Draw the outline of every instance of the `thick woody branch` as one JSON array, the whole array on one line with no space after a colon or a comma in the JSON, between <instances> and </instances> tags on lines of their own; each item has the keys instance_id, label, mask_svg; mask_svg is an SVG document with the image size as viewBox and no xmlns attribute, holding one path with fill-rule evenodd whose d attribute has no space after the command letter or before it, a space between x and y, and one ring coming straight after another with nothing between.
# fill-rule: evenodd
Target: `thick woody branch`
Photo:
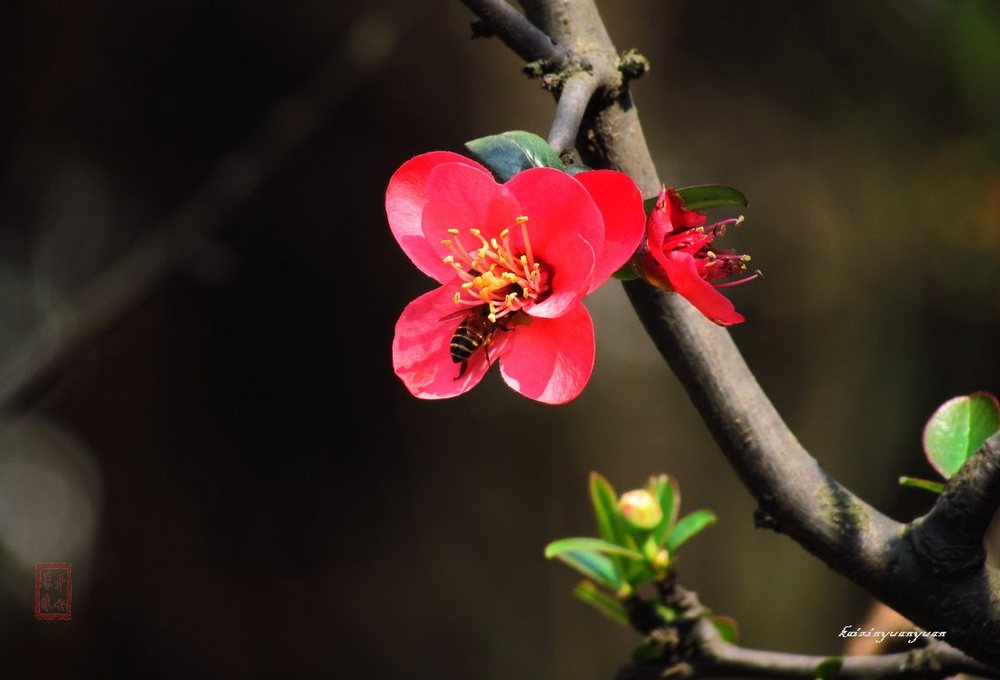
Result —
<instances>
[{"instance_id":1,"label":"thick woody branch","mask_svg":"<svg viewBox=\"0 0 1000 680\"><path fill-rule=\"evenodd\" d=\"M989 525L1000 506L1000 431L986 441L978 452L970 458L948 483L944 493L925 517L913 523L910 536L915 545L944 568L953 571L976 570L982 564L985 556L983 538Z\"/></svg>"},{"instance_id":2,"label":"thick woody branch","mask_svg":"<svg viewBox=\"0 0 1000 680\"><path fill-rule=\"evenodd\" d=\"M462 0L463 4L473 11L492 33L496 35L503 43L527 62L542 60L551 68L560 68L567 60L568 56L566 50L557 44L544 32L540 30L505 0Z\"/></svg>"},{"instance_id":3,"label":"thick woody branch","mask_svg":"<svg viewBox=\"0 0 1000 680\"><path fill-rule=\"evenodd\" d=\"M968 512L972 523L958 540L966 549L983 536L988 509L997 507L996 441L990 443L990 453L952 483L939 509L914 526L904 526L879 513L829 476L798 442L758 384L726 331L710 323L679 296L654 290L641 281L626 283L627 294L651 337L681 381L727 457L758 502L757 524L783 531L842 574L927 630L946 630L949 642L984 662L1000 667L1000 578L974 551L954 571L935 563L925 539L939 522L953 529ZM629 174L647 197L656 193L659 183L626 82L620 81L616 52L592 0L522 0L528 17L557 43L584 59L609 96L587 110L577 138L577 147L588 166L616 168Z\"/></svg>"}]
</instances>

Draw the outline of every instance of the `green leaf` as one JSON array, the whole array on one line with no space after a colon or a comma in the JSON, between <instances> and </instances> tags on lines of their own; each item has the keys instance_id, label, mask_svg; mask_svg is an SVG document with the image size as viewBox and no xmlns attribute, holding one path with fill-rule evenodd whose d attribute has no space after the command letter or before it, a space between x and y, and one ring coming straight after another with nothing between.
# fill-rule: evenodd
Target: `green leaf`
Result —
<instances>
[{"instance_id":1,"label":"green leaf","mask_svg":"<svg viewBox=\"0 0 1000 680\"><path fill-rule=\"evenodd\" d=\"M492 171L499 181L505 182L521 171L534 167L549 167L564 170L566 166L553 148L541 137L529 132L514 130L469 141L465 145L476 158Z\"/></svg>"},{"instance_id":2,"label":"green leaf","mask_svg":"<svg viewBox=\"0 0 1000 680\"><path fill-rule=\"evenodd\" d=\"M739 627L737 621L731 617L724 615L714 615L708 618L711 624L715 627L720 636L723 640L732 644L737 644L739 639Z\"/></svg>"},{"instance_id":3,"label":"green leaf","mask_svg":"<svg viewBox=\"0 0 1000 680\"><path fill-rule=\"evenodd\" d=\"M606 541L620 545L625 545L623 526L624 520L620 515L617 505L618 497L614 489L603 476L596 472L591 472L589 482L589 490L600 535ZM625 570L624 565L620 557L612 556L612 562L620 578L624 578Z\"/></svg>"},{"instance_id":4,"label":"green leaf","mask_svg":"<svg viewBox=\"0 0 1000 680\"><path fill-rule=\"evenodd\" d=\"M592 472L590 476L590 494L601 538L613 543L622 543L622 536L619 513L617 506L618 497L614 489L604 477L598 473Z\"/></svg>"},{"instance_id":5,"label":"green leaf","mask_svg":"<svg viewBox=\"0 0 1000 680\"><path fill-rule=\"evenodd\" d=\"M956 397L947 401L938 408L927 422L923 434L923 444L926 456L933 467L947 480L955 474L966 460L982 446L983 442L1000 428L1000 404L993 395L983 392L979 392L966 396Z\"/></svg>"},{"instance_id":6,"label":"green leaf","mask_svg":"<svg viewBox=\"0 0 1000 680\"><path fill-rule=\"evenodd\" d=\"M923 479L906 476L901 476L898 483L902 486L922 489L933 493L940 494L944 492L944 485L941 483Z\"/></svg>"},{"instance_id":7,"label":"green leaf","mask_svg":"<svg viewBox=\"0 0 1000 680\"><path fill-rule=\"evenodd\" d=\"M843 657L833 657L822 660L816 667L815 672L817 680L834 680L838 674L843 664Z\"/></svg>"},{"instance_id":8,"label":"green leaf","mask_svg":"<svg viewBox=\"0 0 1000 680\"><path fill-rule=\"evenodd\" d=\"M589 552L562 552L555 557L583 575L596 581L603 585L616 591L622 587L622 580L610 558L602 554Z\"/></svg>"},{"instance_id":9,"label":"green leaf","mask_svg":"<svg viewBox=\"0 0 1000 680\"><path fill-rule=\"evenodd\" d=\"M716 515L711 510L698 510L687 515L677 523L667 540L667 549L672 554L686 541L717 521Z\"/></svg>"},{"instance_id":10,"label":"green leaf","mask_svg":"<svg viewBox=\"0 0 1000 680\"><path fill-rule=\"evenodd\" d=\"M620 601L600 590L593 582L585 580L579 583L573 590L573 595L582 601L590 605L612 620L628 626L628 616L624 607Z\"/></svg>"},{"instance_id":11,"label":"green leaf","mask_svg":"<svg viewBox=\"0 0 1000 680\"><path fill-rule=\"evenodd\" d=\"M656 612L665 623L671 623L675 621L679 618L675 609L661 603L653 603L653 607Z\"/></svg>"},{"instance_id":12,"label":"green leaf","mask_svg":"<svg viewBox=\"0 0 1000 680\"><path fill-rule=\"evenodd\" d=\"M639 552L611 542L595 538L581 537L579 538L566 538L549 543L545 549L545 556L550 559L568 551L580 551L595 552L610 555L619 555L635 560L642 560L643 556Z\"/></svg>"},{"instance_id":13,"label":"green leaf","mask_svg":"<svg viewBox=\"0 0 1000 680\"><path fill-rule=\"evenodd\" d=\"M737 188L726 185L696 185L675 190L684 201L684 209L702 211L711 208L732 205L739 205L743 207L748 207L749 203L745 195Z\"/></svg>"},{"instance_id":14,"label":"green leaf","mask_svg":"<svg viewBox=\"0 0 1000 680\"><path fill-rule=\"evenodd\" d=\"M679 513L680 501L680 489L675 479L668 475L661 475L650 479L650 492L658 501L664 514L661 523L654 528L651 533L658 546L663 546L667 537L674 527Z\"/></svg>"}]
</instances>

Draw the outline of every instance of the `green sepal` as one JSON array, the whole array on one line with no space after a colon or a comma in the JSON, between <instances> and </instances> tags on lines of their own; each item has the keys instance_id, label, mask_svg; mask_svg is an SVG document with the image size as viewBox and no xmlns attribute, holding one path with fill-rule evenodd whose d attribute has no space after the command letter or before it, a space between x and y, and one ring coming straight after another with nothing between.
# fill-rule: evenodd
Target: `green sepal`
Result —
<instances>
[{"instance_id":1,"label":"green sepal","mask_svg":"<svg viewBox=\"0 0 1000 680\"><path fill-rule=\"evenodd\" d=\"M676 193L684 200L684 209L699 211L717 207L736 205L748 208L749 204L747 197L737 188L727 185L711 184L713 185L697 185L676 189Z\"/></svg>"},{"instance_id":2,"label":"green sepal","mask_svg":"<svg viewBox=\"0 0 1000 680\"><path fill-rule=\"evenodd\" d=\"M944 492L944 484L938 482L906 476L899 476L899 483L901 486L922 489L933 493L940 494Z\"/></svg>"},{"instance_id":3,"label":"green sepal","mask_svg":"<svg viewBox=\"0 0 1000 680\"><path fill-rule=\"evenodd\" d=\"M579 551L570 551L559 554L555 557L583 575L615 591L620 590L623 584L621 577L609 557L598 553Z\"/></svg>"},{"instance_id":4,"label":"green sepal","mask_svg":"<svg viewBox=\"0 0 1000 680\"><path fill-rule=\"evenodd\" d=\"M685 542L717 521L717 517L712 511L703 509L690 513L680 520L673 529L667 539L666 546L671 555Z\"/></svg>"},{"instance_id":5,"label":"green sepal","mask_svg":"<svg viewBox=\"0 0 1000 680\"><path fill-rule=\"evenodd\" d=\"M622 603L613 597L602 591L591 581L583 580L573 589L573 595L617 623L628 625L628 615Z\"/></svg>"},{"instance_id":6,"label":"green sepal","mask_svg":"<svg viewBox=\"0 0 1000 680\"><path fill-rule=\"evenodd\" d=\"M834 680L837 676L843 664L843 657L830 657L820 662L815 669L816 678L819 680Z\"/></svg>"},{"instance_id":7,"label":"green sepal","mask_svg":"<svg viewBox=\"0 0 1000 680\"><path fill-rule=\"evenodd\" d=\"M975 453L989 437L1000 429L1000 403L994 395L984 392L979 392L964 396L956 397L947 401L938 408L927 422L923 434L923 444L926 456L931 465L947 480L955 474L969 457Z\"/></svg>"},{"instance_id":8,"label":"green sepal","mask_svg":"<svg viewBox=\"0 0 1000 680\"><path fill-rule=\"evenodd\" d=\"M479 138L466 142L465 146L479 161L489 169L500 182L505 182L521 171L535 167L550 167L562 170L567 169L559 155L544 139L530 132L516 130Z\"/></svg>"},{"instance_id":9,"label":"green sepal","mask_svg":"<svg viewBox=\"0 0 1000 680\"><path fill-rule=\"evenodd\" d=\"M575 551L594 552L609 555L618 555L634 560L642 560L644 556L636 550L628 548L618 544L609 542L602 539L585 537L567 538L554 541L548 544L545 549L545 557L550 559L568 551Z\"/></svg>"}]
</instances>

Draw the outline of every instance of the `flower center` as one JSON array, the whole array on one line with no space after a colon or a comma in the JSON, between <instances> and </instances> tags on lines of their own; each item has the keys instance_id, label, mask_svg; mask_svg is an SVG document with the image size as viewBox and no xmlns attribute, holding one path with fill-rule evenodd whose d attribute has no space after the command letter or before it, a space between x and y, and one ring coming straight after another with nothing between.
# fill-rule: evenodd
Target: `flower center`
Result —
<instances>
[{"instance_id":1,"label":"flower center","mask_svg":"<svg viewBox=\"0 0 1000 680\"><path fill-rule=\"evenodd\" d=\"M711 246L715 238L724 236L727 226L739 226L743 221L743 217L724 220L714 224L687 229L666 237L663 250L686 252L694 256L697 269L700 276L709 281L731 277L746 271L750 256L730 250L712 250ZM735 280L712 284L718 287L726 287L745 283L761 276L761 272L757 271L752 274Z\"/></svg>"},{"instance_id":2,"label":"flower center","mask_svg":"<svg viewBox=\"0 0 1000 680\"><path fill-rule=\"evenodd\" d=\"M528 216L519 216L514 220L521 231L524 252L515 252L510 243L510 228L503 229L497 238L487 240L477 228L469 228L469 234L480 241L480 247L470 250L461 242L459 229L448 229L450 237L440 243L452 252L442 260L454 267L458 276L462 280L461 289L455 293L454 300L456 304L471 307L485 304L490 307L486 317L493 323L502 318L532 305L548 292L548 274L546 268L533 257L527 228Z\"/></svg>"}]
</instances>

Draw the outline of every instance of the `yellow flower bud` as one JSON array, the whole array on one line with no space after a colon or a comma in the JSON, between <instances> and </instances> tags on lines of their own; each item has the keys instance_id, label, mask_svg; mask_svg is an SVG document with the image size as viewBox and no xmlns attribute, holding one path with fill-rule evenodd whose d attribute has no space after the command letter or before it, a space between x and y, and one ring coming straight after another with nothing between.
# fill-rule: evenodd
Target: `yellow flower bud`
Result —
<instances>
[{"instance_id":1,"label":"yellow flower bud","mask_svg":"<svg viewBox=\"0 0 1000 680\"><path fill-rule=\"evenodd\" d=\"M655 498L645 488L624 493L619 500L619 508L623 516L635 527L643 529L650 529L656 526L662 519L663 515L661 507Z\"/></svg>"}]
</instances>

